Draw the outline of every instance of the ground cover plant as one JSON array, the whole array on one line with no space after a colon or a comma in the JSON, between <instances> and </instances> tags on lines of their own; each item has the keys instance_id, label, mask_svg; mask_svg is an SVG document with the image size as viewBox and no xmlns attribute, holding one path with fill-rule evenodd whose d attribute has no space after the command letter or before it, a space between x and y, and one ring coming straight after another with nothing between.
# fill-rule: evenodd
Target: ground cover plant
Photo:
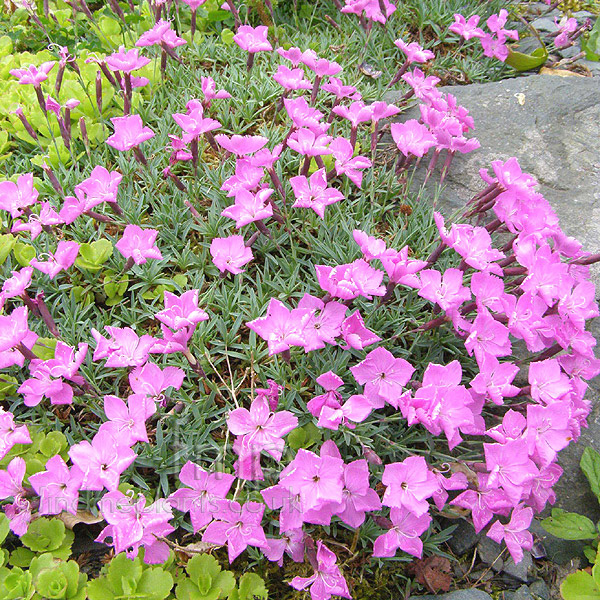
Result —
<instances>
[{"instance_id":1,"label":"ground cover plant","mask_svg":"<svg viewBox=\"0 0 600 600\"><path fill-rule=\"evenodd\" d=\"M417 558L441 553L449 534L438 518L469 515L477 530L504 544L517 563L531 546L530 521L554 499L558 452L578 437L590 409L585 382L600 371L585 322L598 314L588 267L599 258L562 232L555 213L514 157L482 171L482 191L458 214L445 219L435 206L454 156L478 148L469 112L438 86L442 69L463 81L511 74L509 41L519 36L503 2L406 2L395 6L386 0L315 5L198 1L89 4L81 0L16 7L5 27L3 66L6 177L0 184L2 284L0 330L2 412L0 490L5 513L0 595L7 597L99 598L134 597L218 598L295 597L304 589L315 599L392 594L413 586L403 566ZM71 557L74 527L112 548L116 557L88 583ZM421 118L389 120L414 103ZM410 185L415 166L425 171L425 187ZM32 22L39 30L23 48ZM394 103L384 93L399 91Z\"/></svg>"}]
</instances>

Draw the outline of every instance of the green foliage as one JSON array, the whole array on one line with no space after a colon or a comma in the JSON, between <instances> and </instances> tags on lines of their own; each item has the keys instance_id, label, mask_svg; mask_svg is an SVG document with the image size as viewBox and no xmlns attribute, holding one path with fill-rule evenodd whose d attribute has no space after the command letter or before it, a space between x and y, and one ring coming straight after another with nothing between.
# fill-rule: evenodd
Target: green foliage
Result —
<instances>
[{"instance_id":1,"label":"green foliage","mask_svg":"<svg viewBox=\"0 0 600 600\"><path fill-rule=\"evenodd\" d=\"M598 553L591 574L585 571L578 571L567 576L560 588L561 594L564 600L600 600L600 553Z\"/></svg>"},{"instance_id":2,"label":"green foliage","mask_svg":"<svg viewBox=\"0 0 600 600\"><path fill-rule=\"evenodd\" d=\"M547 518L542 521L542 525L544 529L554 536L569 540L577 540L594 539L598 534L596 527L590 519L582 515L575 513L571 513L555 507L552 511L552 516Z\"/></svg>"},{"instance_id":3,"label":"green foliage","mask_svg":"<svg viewBox=\"0 0 600 600\"><path fill-rule=\"evenodd\" d=\"M173 585L173 577L160 566L150 568L144 565L139 556L132 561L122 552L114 558L106 569L107 573L88 583L88 599L93 600L115 600L119 598L142 598L146 600L164 600L169 594Z\"/></svg>"},{"instance_id":4,"label":"green foliage","mask_svg":"<svg viewBox=\"0 0 600 600\"><path fill-rule=\"evenodd\" d=\"M48 553L53 557L65 560L70 556L72 543L74 538L73 532L65 528L65 524L60 519L41 517L32 522L27 531L20 539L24 546L33 552L40 553Z\"/></svg>"},{"instance_id":5,"label":"green foliage","mask_svg":"<svg viewBox=\"0 0 600 600\"><path fill-rule=\"evenodd\" d=\"M175 592L177 600L215 600L227 597L235 587L235 576L229 571L222 571L218 561L213 556L206 554L199 554L192 557L188 562L186 566L186 571L189 577L178 583Z\"/></svg>"},{"instance_id":6,"label":"green foliage","mask_svg":"<svg viewBox=\"0 0 600 600\"><path fill-rule=\"evenodd\" d=\"M86 596L86 585L87 577L79 572L79 566L76 562L71 560L66 562L55 559L52 554L46 553L32 560L30 568L36 593L33 598L57 600L84 600Z\"/></svg>"},{"instance_id":7,"label":"green foliage","mask_svg":"<svg viewBox=\"0 0 600 600\"><path fill-rule=\"evenodd\" d=\"M113 245L108 239L100 239L91 243L84 243L80 245L78 258L76 260L76 264L79 268L94 272L99 271L104 263L109 259L113 252Z\"/></svg>"},{"instance_id":8,"label":"green foliage","mask_svg":"<svg viewBox=\"0 0 600 600\"><path fill-rule=\"evenodd\" d=\"M245 573L239 580L237 588L233 590L229 597L229 600L266 600L268 597L268 592L264 580L254 573Z\"/></svg>"},{"instance_id":9,"label":"green foliage","mask_svg":"<svg viewBox=\"0 0 600 600\"><path fill-rule=\"evenodd\" d=\"M582 40L582 48L586 54L586 59L594 61L600 61L600 19L597 19L593 28L587 37Z\"/></svg>"},{"instance_id":10,"label":"green foliage","mask_svg":"<svg viewBox=\"0 0 600 600\"><path fill-rule=\"evenodd\" d=\"M32 581L32 576L28 571L24 571L17 567L10 569L3 566L0 570L0 600L28 600L32 598L35 592Z\"/></svg>"},{"instance_id":11,"label":"green foliage","mask_svg":"<svg viewBox=\"0 0 600 600\"><path fill-rule=\"evenodd\" d=\"M591 490L596 496L600 503L600 455L597 451L590 447L586 447L584 451L580 462L580 466L590 485Z\"/></svg>"},{"instance_id":12,"label":"green foliage","mask_svg":"<svg viewBox=\"0 0 600 600\"><path fill-rule=\"evenodd\" d=\"M505 63L519 71L527 71L536 69L544 65L548 57L548 51L544 46L536 49L530 54L526 54L512 50L510 51Z\"/></svg>"}]
</instances>

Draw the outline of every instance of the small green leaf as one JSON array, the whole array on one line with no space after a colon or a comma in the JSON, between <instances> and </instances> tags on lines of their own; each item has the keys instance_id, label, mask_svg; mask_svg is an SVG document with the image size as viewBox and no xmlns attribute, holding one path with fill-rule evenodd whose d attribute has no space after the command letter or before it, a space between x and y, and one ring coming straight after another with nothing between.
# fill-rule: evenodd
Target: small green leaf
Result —
<instances>
[{"instance_id":1,"label":"small green leaf","mask_svg":"<svg viewBox=\"0 0 600 600\"><path fill-rule=\"evenodd\" d=\"M55 349L57 341L55 338L38 338L32 348L32 352L39 358L42 360L48 360L54 358L55 353Z\"/></svg>"},{"instance_id":2,"label":"small green leaf","mask_svg":"<svg viewBox=\"0 0 600 600\"><path fill-rule=\"evenodd\" d=\"M581 458L580 466L586 477L590 485L592 491L600 500L600 455L597 451L590 447L586 447Z\"/></svg>"},{"instance_id":3,"label":"small green leaf","mask_svg":"<svg viewBox=\"0 0 600 600\"><path fill-rule=\"evenodd\" d=\"M36 256L36 252L34 247L28 244L20 242L16 242L13 248L13 253L15 258L19 264L23 267L28 266L31 260Z\"/></svg>"},{"instance_id":4,"label":"small green leaf","mask_svg":"<svg viewBox=\"0 0 600 600\"><path fill-rule=\"evenodd\" d=\"M597 553L597 549L592 546L586 545L583 550L584 554L590 563L594 563L596 559Z\"/></svg>"},{"instance_id":5,"label":"small green leaf","mask_svg":"<svg viewBox=\"0 0 600 600\"><path fill-rule=\"evenodd\" d=\"M239 579L238 590L238 594L239 600L243 600L266 599L268 596L268 592L263 579L255 573L246 573Z\"/></svg>"},{"instance_id":6,"label":"small green leaf","mask_svg":"<svg viewBox=\"0 0 600 600\"><path fill-rule=\"evenodd\" d=\"M234 32L227 28L224 28L221 32L221 38L224 44L228 46L232 45L234 41Z\"/></svg>"},{"instance_id":7,"label":"small green leaf","mask_svg":"<svg viewBox=\"0 0 600 600\"><path fill-rule=\"evenodd\" d=\"M600 591L591 575L584 571L578 571L569 575L562 584L560 588L562 596L564 600L600 600Z\"/></svg>"},{"instance_id":8,"label":"small green leaf","mask_svg":"<svg viewBox=\"0 0 600 600\"><path fill-rule=\"evenodd\" d=\"M17 239L11 234L4 234L0 236L0 264L3 264L15 245Z\"/></svg>"},{"instance_id":9,"label":"small green leaf","mask_svg":"<svg viewBox=\"0 0 600 600\"><path fill-rule=\"evenodd\" d=\"M548 57L548 52L545 47L540 47L533 51L530 55L510 50L507 58L505 62L510 66L521 72L535 69L544 65Z\"/></svg>"},{"instance_id":10,"label":"small green leaf","mask_svg":"<svg viewBox=\"0 0 600 600\"><path fill-rule=\"evenodd\" d=\"M113 250L113 245L108 239L101 239L91 243L84 243L80 245L79 256L76 261L76 265L81 268L93 272L100 270L101 266L105 263L112 254Z\"/></svg>"},{"instance_id":11,"label":"small green leaf","mask_svg":"<svg viewBox=\"0 0 600 600\"><path fill-rule=\"evenodd\" d=\"M544 519L541 523L542 527L549 533L562 539L573 540L594 539L597 535L597 530L593 522L585 516L574 513L570 513L558 508L553 508L551 517Z\"/></svg>"}]
</instances>

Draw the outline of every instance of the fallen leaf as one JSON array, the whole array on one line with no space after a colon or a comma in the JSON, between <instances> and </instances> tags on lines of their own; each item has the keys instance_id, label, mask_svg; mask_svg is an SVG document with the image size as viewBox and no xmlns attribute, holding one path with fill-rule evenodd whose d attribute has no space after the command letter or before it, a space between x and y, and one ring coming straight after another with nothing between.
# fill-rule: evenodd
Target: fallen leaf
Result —
<instances>
[{"instance_id":1,"label":"fallen leaf","mask_svg":"<svg viewBox=\"0 0 600 600\"><path fill-rule=\"evenodd\" d=\"M564 69L560 69L543 67L540 71L540 74L552 75L556 76L565 77L585 77L585 75L580 74L570 70Z\"/></svg>"},{"instance_id":2,"label":"fallen leaf","mask_svg":"<svg viewBox=\"0 0 600 600\"><path fill-rule=\"evenodd\" d=\"M417 582L424 586L433 593L440 591L448 592L452 583L451 566L449 559L439 556L433 555L421 560L415 560L410 565L410 569L413 573Z\"/></svg>"},{"instance_id":3,"label":"fallen leaf","mask_svg":"<svg viewBox=\"0 0 600 600\"><path fill-rule=\"evenodd\" d=\"M104 521L101 515L93 515L90 511L84 510L77 511L75 515L64 511L56 516L63 522L67 528L72 530L74 526L81 523L88 524L94 524Z\"/></svg>"}]
</instances>

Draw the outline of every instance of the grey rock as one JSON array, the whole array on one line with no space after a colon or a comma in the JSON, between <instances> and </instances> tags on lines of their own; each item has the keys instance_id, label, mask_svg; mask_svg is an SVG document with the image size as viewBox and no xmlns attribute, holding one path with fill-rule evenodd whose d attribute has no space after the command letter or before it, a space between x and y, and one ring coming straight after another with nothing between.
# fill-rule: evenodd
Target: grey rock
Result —
<instances>
[{"instance_id":1,"label":"grey rock","mask_svg":"<svg viewBox=\"0 0 600 600\"><path fill-rule=\"evenodd\" d=\"M550 590L547 584L542 580L538 580L529 585L529 590L534 599L535 600L550 600Z\"/></svg>"},{"instance_id":2,"label":"grey rock","mask_svg":"<svg viewBox=\"0 0 600 600\"><path fill-rule=\"evenodd\" d=\"M481 536L475 532L474 526L464 519L459 519L451 523L449 523L457 526L451 537L447 543L454 554L458 556L462 556L476 545Z\"/></svg>"},{"instance_id":3,"label":"grey rock","mask_svg":"<svg viewBox=\"0 0 600 600\"><path fill-rule=\"evenodd\" d=\"M505 574L515 579L520 582L526 583L532 579L531 573L533 566L533 561L530 553L525 550L523 558L518 564L515 564L512 558L508 558L504 563L502 571Z\"/></svg>"},{"instance_id":4,"label":"grey rock","mask_svg":"<svg viewBox=\"0 0 600 600\"><path fill-rule=\"evenodd\" d=\"M576 43L571 46L561 49L557 49L558 54L563 58L572 58L577 55L581 54L582 50L580 46Z\"/></svg>"},{"instance_id":5,"label":"grey rock","mask_svg":"<svg viewBox=\"0 0 600 600\"><path fill-rule=\"evenodd\" d=\"M579 22L581 22L588 18L594 21L597 19L597 15L594 14L588 11L582 10L584 11L577 11L572 13L572 17L576 18Z\"/></svg>"},{"instance_id":6,"label":"grey rock","mask_svg":"<svg viewBox=\"0 0 600 600\"><path fill-rule=\"evenodd\" d=\"M568 564L574 557L583 557L583 543L579 541L564 540L556 537L545 531L538 520L534 519L529 529L542 544L547 558L556 564L561 565Z\"/></svg>"},{"instance_id":7,"label":"grey rock","mask_svg":"<svg viewBox=\"0 0 600 600\"><path fill-rule=\"evenodd\" d=\"M469 589L464 589L440 595L433 595L419 596L420 600L492 600L491 596L481 590L475 589L467 590Z\"/></svg>"},{"instance_id":8,"label":"grey rock","mask_svg":"<svg viewBox=\"0 0 600 600\"><path fill-rule=\"evenodd\" d=\"M585 67L595 76L600 76L600 61L593 61L585 59L577 60L577 64Z\"/></svg>"},{"instance_id":9,"label":"grey rock","mask_svg":"<svg viewBox=\"0 0 600 600\"><path fill-rule=\"evenodd\" d=\"M504 566L504 561L500 556L503 550L502 546L487 537L482 537L477 546L477 551L479 559L485 564L492 567L493 570L497 572L502 571Z\"/></svg>"},{"instance_id":10,"label":"grey rock","mask_svg":"<svg viewBox=\"0 0 600 600\"><path fill-rule=\"evenodd\" d=\"M525 585L520 586L514 593L513 600L534 600L529 588Z\"/></svg>"},{"instance_id":11,"label":"grey rock","mask_svg":"<svg viewBox=\"0 0 600 600\"><path fill-rule=\"evenodd\" d=\"M558 31L558 27L555 22L554 19L546 16L534 20L530 24L538 31L552 33Z\"/></svg>"}]
</instances>

